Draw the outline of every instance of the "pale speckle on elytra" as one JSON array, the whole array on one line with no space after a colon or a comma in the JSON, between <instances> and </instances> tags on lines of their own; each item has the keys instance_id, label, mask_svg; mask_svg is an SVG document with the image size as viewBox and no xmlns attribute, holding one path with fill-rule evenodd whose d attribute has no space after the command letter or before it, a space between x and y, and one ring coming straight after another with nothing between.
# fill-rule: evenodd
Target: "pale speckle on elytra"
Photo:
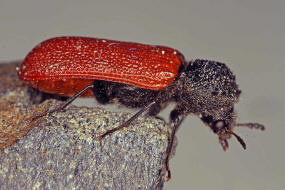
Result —
<instances>
[{"instance_id":1,"label":"pale speckle on elytra","mask_svg":"<svg viewBox=\"0 0 285 190\"><path fill-rule=\"evenodd\" d=\"M171 78L175 75L171 72L165 71L167 72L162 72L158 73L157 77L158 76L160 78Z\"/></svg>"}]
</instances>

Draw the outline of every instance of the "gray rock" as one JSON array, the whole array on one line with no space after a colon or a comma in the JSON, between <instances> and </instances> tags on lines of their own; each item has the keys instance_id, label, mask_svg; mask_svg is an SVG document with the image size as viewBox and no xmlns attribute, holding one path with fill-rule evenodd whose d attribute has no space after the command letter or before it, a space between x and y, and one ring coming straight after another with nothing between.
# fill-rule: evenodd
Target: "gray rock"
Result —
<instances>
[{"instance_id":1,"label":"gray rock","mask_svg":"<svg viewBox=\"0 0 285 190\"><path fill-rule=\"evenodd\" d=\"M21 83L17 78L15 68L20 62L6 65L0 65L0 106L0 189L162 189L165 178L165 168L164 164L170 129L164 121L151 117L140 117L128 127L104 138L101 144L97 139L99 135L119 125L129 118L132 114L110 112L99 108L92 108L68 106L64 112L58 112L42 118L34 122L30 122L29 117L49 107L57 105L61 101L53 100L48 100L41 104L33 105L31 100L37 97L30 97L27 86Z\"/></svg>"}]
</instances>

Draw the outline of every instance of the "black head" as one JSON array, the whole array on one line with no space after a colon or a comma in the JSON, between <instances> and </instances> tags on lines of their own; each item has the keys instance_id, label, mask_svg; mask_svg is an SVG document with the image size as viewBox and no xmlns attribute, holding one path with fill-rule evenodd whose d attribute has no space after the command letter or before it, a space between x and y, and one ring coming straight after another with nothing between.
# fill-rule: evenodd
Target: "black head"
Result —
<instances>
[{"instance_id":1,"label":"black head","mask_svg":"<svg viewBox=\"0 0 285 190\"><path fill-rule=\"evenodd\" d=\"M225 151L228 147L227 139L234 135L245 149L245 144L242 139L233 132L233 128L235 124L234 104L238 101L239 96L241 92L236 82L235 77L228 67L224 64L219 62L204 60L196 60L188 64L188 65L181 74L181 78L184 82L183 84L184 90L182 90L181 98L184 105L187 105L188 113L193 113L199 116L203 122L207 124L211 128L214 133L218 135L221 145Z\"/></svg>"}]
</instances>

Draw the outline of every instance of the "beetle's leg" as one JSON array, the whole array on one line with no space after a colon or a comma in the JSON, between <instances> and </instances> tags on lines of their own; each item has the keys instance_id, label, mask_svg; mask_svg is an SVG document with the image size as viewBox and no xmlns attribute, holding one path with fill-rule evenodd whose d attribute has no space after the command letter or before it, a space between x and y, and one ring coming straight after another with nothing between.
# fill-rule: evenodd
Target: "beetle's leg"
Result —
<instances>
[{"instance_id":1,"label":"beetle's leg","mask_svg":"<svg viewBox=\"0 0 285 190\"><path fill-rule=\"evenodd\" d=\"M228 149L229 145L227 139L222 139L224 138L219 137L219 141L224 151L226 151Z\"/></svg>"},{"instance_id":2,"label":"beetle's leg","mask_svg":"<svg viewBox=\"0 0 285 190\"><path fill-rule=\"evenodd\" d=\"M169 161L172 150L174 140L176 132L178 128L186 116L187 115L184 109L178 106L173 110L171 111L170 116L170 125L172 128L171 136L169 142L166 152L166 156L165 163L166 169L168 173L167 180L168 182L171 178L171 172L169 166Z\"/></svg>"},{"instance_id":3,"label":"beetle's leg","mask_svg":"<svg viewBox=\"0 0 285 190\"><path fill-rule=\"evenodd\" d=\"M114 128L110 130L109 130L102 135L101 135L98 137L100 141L106 136L111 134L116 131L121 129L130 125L130 123L134 121L136 119L142 114L147 111L155 104L156 104L156 101L154 101L152 102L143 108L134 115L129 119L118 127Z\"/></svg>"},{"instance_id":4,"label":"beetle's leg","mask_svg":"<svg viewBox=\"0 0 285 190\"><path fill-rule=\"evenodd\" d=\"M64 102L53 109L49 110L49 109L44 112L32 117L31 120L32 121L33 121L39 118L49 114L53 113L57 111L61 111L62 110L71 103L78 97L81 95L87 90L94 87L93 83L92 85L89 85L84 88L79 92L73 96L69 98Z\"/></svg>"},{"instance_id":5,"label":"beetle's leg","mask_svg":"<svg viewBox=\"0 0 285 190\"><path fill-rule=\"evenodd\" d=\"M256 129L265 130L265 126L261 124L257 123L236 123L235 126L238 126L247 127L251 129Z\"/></svg>"}]
</instances>

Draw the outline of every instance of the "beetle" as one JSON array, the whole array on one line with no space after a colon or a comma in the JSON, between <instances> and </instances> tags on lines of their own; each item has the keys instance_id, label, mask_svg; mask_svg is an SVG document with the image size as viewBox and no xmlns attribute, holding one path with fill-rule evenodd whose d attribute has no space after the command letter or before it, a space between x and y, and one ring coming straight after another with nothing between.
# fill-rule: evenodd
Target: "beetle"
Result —
<instances>
[{"instance_id":1,"label":"beetle","mask_svg":"<svg viewBox=\"0 0 285 190\"><path fill-rule=\"evenodd\" d=\"M228 150L228 141L233 135L246 150L246 145L242 138L233 132L234 127L240 126L265 130L264 125L257 123L237 123L233 105L238 102L241 91L236 82L235 76L225 64L220 62L200 59L187 61L179 51L169 47L149 45L131 42L126 42L95 38L83 37L55 37L39 44L27 55L20 67L18 74L20 79L27 82L30 86L44 92L70 97L56 108L48 110L33 117L33 120L63 109L75 99L80 96L92 96L92 92L99 103L104 104L117 102L131 108L142 108L136 114L116 128L110 130L98 137L100 141L106 136L127 126L146 111L149 116L155 116L171 101L176 102L176 107L171 111L169 124L172 130L167 149L165 163L168 174L168 181L171 177L169 166L169 159L175 134L178 128L187 115L192 114L197 115L218 137L223 150Z\"/></svg>"}]
</instances>

